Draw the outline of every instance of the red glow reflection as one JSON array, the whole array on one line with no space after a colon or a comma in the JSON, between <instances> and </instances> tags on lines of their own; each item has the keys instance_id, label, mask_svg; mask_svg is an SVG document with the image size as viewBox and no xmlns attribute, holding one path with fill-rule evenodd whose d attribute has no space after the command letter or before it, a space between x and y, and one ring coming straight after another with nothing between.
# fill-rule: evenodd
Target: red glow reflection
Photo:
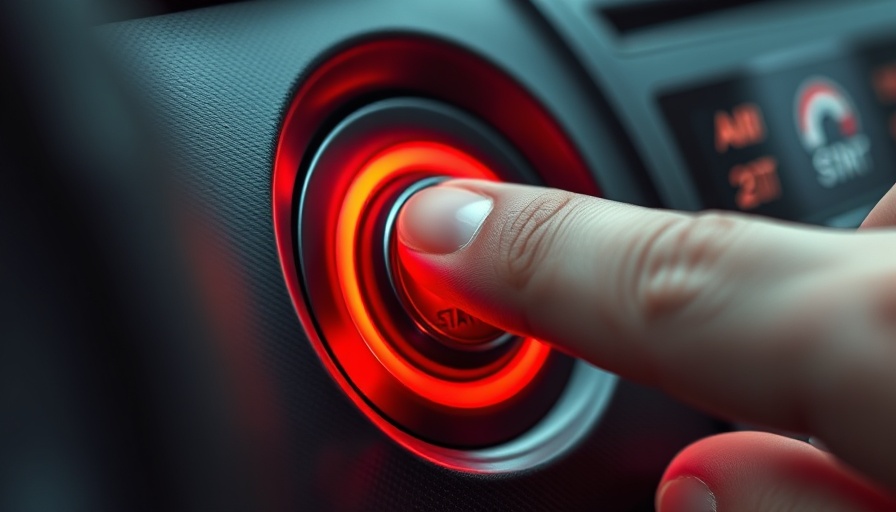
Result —
<instances>
[{"instance_id":1,"label":"red glow reflection","mask_svg":"<svg viewBox=\"0 0 896 512\"><path fill-rule=\"evenodd\" d=\"M382 335L362 294L358 272L358 259L365 257L357 252L357 240L362 236L360 222L369 200L385 185L400 176L419 172L423 169L436 175L486 179L496 179L494 173L472 157L451 147L431 142L410 142L388 148L371 159L357 174L345 197L339 216L336 240L336 269L342 292L353 321L370 349L381 363L404 385L421 396L433 402L455 408L474 408L487 407L509 399L530 383L544 363L550 351L546 345L534 339L527 339L509 362L496 372L481 379L463 382L446 380L430 375L406 361Z\"/></svg>"}]
</instances>

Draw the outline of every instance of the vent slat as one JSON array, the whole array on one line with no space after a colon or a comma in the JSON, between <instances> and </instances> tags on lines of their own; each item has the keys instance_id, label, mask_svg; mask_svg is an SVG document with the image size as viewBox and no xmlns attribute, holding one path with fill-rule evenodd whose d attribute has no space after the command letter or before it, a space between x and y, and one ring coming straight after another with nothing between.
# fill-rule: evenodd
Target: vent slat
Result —
<instances>
[{"instance_id":1,"label":"vent slat","mask_svg":"<svg viewBox=\"0 0 896 512\"><path fill-rule=\"evenodd\" d=\"M821 0L648 0L639 2L627 1L600 7L600 13L615 29L620 35L624 35L650 28L753 5L766 4L789 5L817 3Z\"/></svg>"}]
</instances>

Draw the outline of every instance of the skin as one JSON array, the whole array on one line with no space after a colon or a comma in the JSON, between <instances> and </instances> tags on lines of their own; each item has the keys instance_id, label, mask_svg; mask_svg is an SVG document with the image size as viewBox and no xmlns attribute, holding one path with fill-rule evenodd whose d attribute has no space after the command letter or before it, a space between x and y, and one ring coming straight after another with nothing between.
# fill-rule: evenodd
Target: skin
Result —
<instances>
[{"instance_id":1,"label":"skin","mask_svg":"<svg viewBox=\"0 0 896 512\"><path fill-rule=\"evenodd\" d=\"M400 257L419 281L478 317L510 331L546 340L560 349L634 381L655 386L680 399L721 417L814 436L822 441L830 453L796 440L765 433L730 433L699 441L681 452L669 466L657 492L657 508L662 512L711 510L732 511L896 511L896 256L896 231L884 228L896 222L896 194L892 190L869 216L860 232L817 228L725 212L687 213L647 209L551 189L467 180L451 182L419 192L406 204L398 221ZM475 231L456 222L458 205L489 199L485 219Z\"/></svg>"}]
</instances>

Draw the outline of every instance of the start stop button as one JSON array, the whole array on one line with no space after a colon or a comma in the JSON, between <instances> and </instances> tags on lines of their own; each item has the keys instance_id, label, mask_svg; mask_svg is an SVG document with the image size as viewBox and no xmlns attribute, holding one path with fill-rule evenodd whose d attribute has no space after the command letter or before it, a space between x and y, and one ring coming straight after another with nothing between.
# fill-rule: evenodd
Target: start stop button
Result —
<instances>
[{"instance_id":1,"label":"start stop button","mask_svg":"<svg viewBox=\"0 0 896 512\"><path fill-rule=\"evenodd\" d=\"M397 286L404 302L421 328L443 342L454 348L473 350L491 348L502 342L505 332L448 303L441 297L421 286L410 276L403 266L399 264L396 274Z\"/></svg>"},{"instance_id":2,"label":"start stop button","mask_svg":"<svg viewBox=\"0 0 896 512\"><path fill-rule=\"evenodd\" d=\"M391 274L395 289L406 309L420 329L451 348L465 350L485 350L494 348L512 338L504 331L474 316L446 300L417 281L402 261L402 251L398 250L394 234L387 239ZM434 178L421 181L411 186L396 204L390 220L394 224L398 212L410 196L423 189L441 182L445 178Z\"/></svg>"}]
</instances>

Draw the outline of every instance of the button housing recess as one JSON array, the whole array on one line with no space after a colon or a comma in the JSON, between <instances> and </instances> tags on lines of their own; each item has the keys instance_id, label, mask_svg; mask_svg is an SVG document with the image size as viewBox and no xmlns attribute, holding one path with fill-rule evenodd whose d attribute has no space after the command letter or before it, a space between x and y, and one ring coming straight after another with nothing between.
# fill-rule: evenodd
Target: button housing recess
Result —
<instances>
[{"instance_id":1,"label":"button housing recess","mask_svg":"<svg viewBox=\"0 0 896 512\"><path fill-rule=\"evenodd\" d=\"M446 179L461 178L535 182L527 164L503 139L478 120L445 104L420 98L397 98L373 103L350 115L332 130L311 162L298 207L298 252L308 300L330 352L344 374L366 400L392 422L419 437L444 446L475 447L498 445L525 432L544 415L563 390L574 362L538 340L509 335L489 326L482 332L441 328L437 317L423 309L424 290L405 275L398 285L393 226L400 206L420 187ZM425 304L448 310L429 298Z\"/></svg>"},{"instance_id":2,"label":"button housing recess","mask_svg":"<svg viewBox=\"0 0 896 512\"><path fill-rule=\"evenodd\" d=\"M275 238L285 281L304 332L296 342L310 342L325 368L353 405L379 430L406 449L431 462L463 472L502 473L532 469L566 453L587 435L606 409L615 384L615 376L556 352L538 340L514 337L487 349L463 350L472 344L452 345L422 326L399 296L386 268L392 259L385 245L388 215L402 194L419 181L434 177L461 177L538 183L537 169L547 185L585 193L599 194L591 172L562 126L541 102L537 92L522 87L517 78L467 50L443 41L413 35L364 40L335 52L301 80L283 120L274 156L272 203Z\"/></svg>"}]
</instances>

